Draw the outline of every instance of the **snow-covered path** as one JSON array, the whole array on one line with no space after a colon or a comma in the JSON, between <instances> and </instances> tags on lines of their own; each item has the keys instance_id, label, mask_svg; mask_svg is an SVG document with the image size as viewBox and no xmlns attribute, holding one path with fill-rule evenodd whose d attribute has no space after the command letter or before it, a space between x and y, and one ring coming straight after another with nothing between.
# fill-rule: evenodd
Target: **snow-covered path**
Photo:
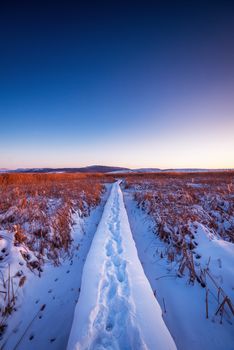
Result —
<instances>
[{"instance_id":1,"label":"snow-covered path","mask_svg":"<svg viewBox=\"0 0 234 350\"><path fill-rule=\"evenodd\" d=\"M160 307L154 295L140 263L132 236L119 182L115 182L113 186L86 260L83 272L80 297L76 307L74 319L68 345L69 350L80 349L105 349L118 350L131 349L138 350L142 349L159 350L176 349L174 342L163 321Z\"/></svg>"}]
</instances>

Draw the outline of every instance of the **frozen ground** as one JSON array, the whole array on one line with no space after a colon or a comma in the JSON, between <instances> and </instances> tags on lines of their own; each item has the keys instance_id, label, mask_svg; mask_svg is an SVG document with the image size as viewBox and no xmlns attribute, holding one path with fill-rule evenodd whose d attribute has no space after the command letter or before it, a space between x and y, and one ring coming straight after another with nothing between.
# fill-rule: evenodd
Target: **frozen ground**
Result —
<instances>
[{"instance_id":1,"label":"frozen ground","mask_svg":"<svg viewBox=\"0 0 234 350\"><path fill-rule=\"evenodd\" d=\"M223 319L222 324L220 324L220 316L215 314L218 305L217 298L217 291L210 279L206 279L209 290L208 300L209 312L209 318L206 320L206 289L201 287L196 281L194 285L188 283L188 275L178 279L176 266L172 263L168 262L166 258L162 258L161 254L165 255L166 244L158 239L154 232L154 221L140 209L137 208L136 203L132 199L131 191L127 191L123 193L133 236L144 271L159 302L163 311L163 318L175 341L176 345L179 350L234 350L234 332L233 317L228 307ZM217 283L233 301L234 299L234 244L212 237L207 229L202 225L198 224L196 232L194 232L198 245L195 252L200 255L199 264L203 267L209 266L209 271Z\"/></svg>"},{"instance_id":2,"label":"frozen ground","mask_svg":"<svg viewBox=\"0 0 234 350\"><path fill-rule=\"evenodd\" d=\"M124 206L122 193L118 183L114 183L105 207L103 215L94 238L84 266L80 296L76 307L74 319L68 345L68 350L79 349L100 349L119 350L130 349L139 350L143 349L158 350L176 349L174 342L162 318L162 312L145 275L138 257L130 228L126 211Z\"/></svg>"},{"instance_id":3,"label":"frozen ground","mask_svg":"<svg viewBox=\"0 0 234 350\"><path fill-rule=\"evenodd\" d=\"M56 267L48 263L43 267L43 271L40 278L25 267L24 273L27 277L26 283L18 297L16 306L18 310L14 311L8 320L8 326L4 337L1 341L1 349L8 350L18 349L19 350L34 350L51 349L62 350L66 349L72 323L75 306L79 296L82 271L85 259L102 213L103 205L101 205L92 211L90 216L86 218L82 218L77 214L74 215L75 225L72 230L72 236L74 240L74 246L73 255L69 258L65 259L60 266ZM20 260L24 261L17 252L17 248L12 245L14 249L11 254L14 259L11 263L12 268L18 269ZM24 265L20 268L24 269Z\"/></svg>"},{"instance_id":4,"label":"frozen ground","mask_svg":"<svg viewBox=\"0 0 234 350\"><path fill-rule=\"evenodd\" d=\"M102 214L103 204L93 210L90 217L81 218L77 213L74 217L76 224L73 228L74 247L72 257L66 257L60 266L56 267L48 263L44 265L40 278L28 269L19 251L20 247L14 245L10 235L1 231L0 250L9 256L5 256L4 263L11 265L11 276L22 268L23 276L27 276L26 283L18 291L16 309L8 319L8 326L0 345L2 350L39 350L44 349L67 350L139 350L143 349L156 350L176 349L181 350L234 350L234 331L233 318L229 309L225 310L221 324L219 314L215 315L217 308L217 288L207 276L208 296L208 320L206 316L206 288L202 288L199 283L189 284L186 272L182 278L178 278L176 261L169 262L164 258L167 245L154 234L155 225L151 218L138 208L132 198L131 190L124 190L124 199L119 183L114 183ZM202 224L196 223L194 234L197 244L194 253L200 257L195 260L196 268L209 268L209 272L214 280L233 301L234 299L234 245L215 236Z\"/></svg>"}]
</instances>

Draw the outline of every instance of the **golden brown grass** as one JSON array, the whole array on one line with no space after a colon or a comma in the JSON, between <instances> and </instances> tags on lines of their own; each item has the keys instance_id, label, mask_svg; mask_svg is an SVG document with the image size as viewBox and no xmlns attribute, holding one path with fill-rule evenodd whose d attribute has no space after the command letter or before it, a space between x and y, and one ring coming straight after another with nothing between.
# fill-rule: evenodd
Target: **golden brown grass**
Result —
<instances>
[{"instance_id":1,"label":"golden brown grass","mask_svg":"<svg viewBox=\"0 0 234 350\"><path fill-rule=\"evenodd\" d=\"M193 251L197 244L194 234L196 230L196 223L202 223L213 233L229 241L234 242L234 171L227 172L201 173L166 173L144 174L130 174L126 176L125 184L125 188L132 190L135 199L140 207L153 218L155 225L155 231L161 240L165 242L167 247L165 254L169 261L173 261L179 257L179 262L178 275L182 275L185 269L188 268L191 283L196 279L202 283L201 279L196 273L194 267L194 258L199 259L199 256L195 256Z\"/></svg>"},{"instance_id":2,"label":"golden brown grass","mask_svg":"<svg viewBox=\"0 0 234 350\"><path fill-rule=\"evenodd\" d=\"M104 182L108 180L106 177L100 174L18 174L11 173L0 175L0 221L1 229L7 230L14 233L15 245L25 244L31 250L36 251L42 260L45 255L57 264L59 263L59 256L61 251L68 251L72 240L71 235L72 213L77 210L81 216L88 216L91 209L97 206L100 202L101 197L104 191Z\"/></svg>"}]
</instances>

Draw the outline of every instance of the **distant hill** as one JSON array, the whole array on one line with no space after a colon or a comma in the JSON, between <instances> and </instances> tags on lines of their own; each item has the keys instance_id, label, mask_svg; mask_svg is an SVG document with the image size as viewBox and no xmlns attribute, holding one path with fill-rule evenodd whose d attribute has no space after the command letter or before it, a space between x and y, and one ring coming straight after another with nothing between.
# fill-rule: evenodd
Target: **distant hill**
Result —
<instances>
[{"instance_id":1,"label":"distant hill","mask_svg":"<svg viewBox=\"0 0 234 350\"><path fill-rule=\"evenodd\" d=\"M92 166L83 167L61 168L21 168L13 170L6 169L4 168L0 168L0 173L10 172L17 173L103 173L116 174L120 173L124 174L133 173L152 173L165 172L163 173L170 172L199 172L208 172L227 171L234 170L232 169L204 169L192 168L170 169L148 168L143 168L133 169L122 167L109 166L101 165L90 165Z\"/></svg>"},{"instance_id":2,"label":"distant hill","mask_svg":"<svg viewBox=\"0 0 234 350\"><path fill-rule=\"evenodd\" d=\"M185 172L183 173L190 172L212 172L229 171L234 169L213 169L197 168L182 168L180 169L165 169L160 171L165 172L182 172L180 173Z\"/></svg>"},{"instance_id":3,"label":"distant hill","mask_svg":"<svg viewBox=\"0 0 234 350\"><path fill-rule=\"evenodd\" d=\"M105 173L110 172L127 171L131 169L120 167L105 166L99 165L93 165L91 166L75 168L21 168L14 170L13 170L9 172L26 173L60 173L58 172L65 173Z\"/></svg>"},{"instance_id":4,"label":"distant hill","mask_svg":"<svg viewBox=\"0 0 234 350\"><path fill-rule=\"evenodd\" d=\"M161 172L162 170L158 168L141 168L137 169L124 169L120 171L118 170L109 172L114 174L117 173L148 173Z\"/></svg>"},{"instance_id":5,"label":"distant hill","mask_svg":"<svg viewBox=\"0 0 234 350\"><path fill-rule=\"evenodd\" d=\"M133 169L133 172L145 172L149 173L156 172L161 172L162 170L158 168L140 168L138 169Z\"/></svg>"},{"instance_id":6,"label":"distant hill","mask_svg":"<svg viewBox=\"0 0 234 350\"><path fill-rule=\"evenodd\" d=\"M1 172L5 172L10 171L6 168L0 168L0 174Z\"/></svg>"},{"instance_id":7,"label":"distant hill","mask_svg":"<svg viewBox=\"0 0 234 350\"><path fill-rule=\"evenodd\" d=\"M207 172L211 172L230 171L234 169L215 169L189 168L183 168L177 169L173 168L169 169L151 168L141 168L137 169L131 169L120 171L121 172L115 171L111 173L160 173L171 173L175 172L180 173L184 173Z\"/></svg>"}]
</instances>

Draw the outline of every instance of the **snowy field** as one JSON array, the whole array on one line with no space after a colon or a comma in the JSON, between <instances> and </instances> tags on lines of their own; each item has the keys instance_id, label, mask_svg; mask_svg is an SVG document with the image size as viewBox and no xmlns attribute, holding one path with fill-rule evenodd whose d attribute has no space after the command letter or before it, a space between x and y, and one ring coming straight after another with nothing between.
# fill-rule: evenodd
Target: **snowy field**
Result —
<instances>
[{"instance_id":1,"label":"snowy field","mask_svg":"<svg viewBox=\"0 0 234 350\"><path fill-rule=\"evenodd\" d=\"M209 319L206 318L206 290L197 283L193 285L188 283L189 277L187 273L183 278L179 278L177 274L177 265L170 262L162 257L165 251L165 245L162 241L155 237L153 230L154 224L151 218L139 209L133 201L130 195L126 193L125 198L126 204L134 239L138 248L138 254L146 275L163 312L163 318L170 332L173 337L178 349L185 350L207 349L212 350L234 350L234 331L233 316L228 308L222 324L220 324L220 316L215 314L218 304L216 297L217 293L216 289L208 279L208 282L210 291L209 296ZM212 256L210 269L227 293L234 299L234 244L215 239L211 240L207 235L207 231L200 226L198 236L199 244L196 250L201 254L204 265L208 262L210 256ZM220 260L222 265L218 265Z\"/></svg>"},{"instance_id":2,"label":"snowy field","mask_svg":"<svg viewBox=\"0 0 234 350\"><path fill-rule=\"evenodd\" d=\"M60 266L56 267L52 264L48 262L45 266L41 278L25 269L26 282L22 292L18 297L17 306L17 310L10 317L8 326L2 342L3 349L9 350L16 349L34 350L49 349L66 349L69 335L73 319L74 308L79 297L81 282L82 269L94 234L102 212L101 206L92 212L90 218L80 218L79 214L74 214L75 225L73 226L72 233L74 240L74 248L70 257L64 259ZM23 261L16 252L12 252L19 261L14 261L17 265Z\"/></svg>"},{"instance_id":3,"label":"snowy field","mask_svg":"<svg viewBox=\"0 0 234 350\"><path fill-rule=\"evenodd\" d=\"M233 177L229 175L223 179L217 175L197 175L192 176L170 175L160 178L144 174L140 176L122 174L118 176L110 174L105 180L106 190L99 183L102 177L86 178L72 178L67 182L66 175L57 175L58 184L45 185L39 178L40 189L36 191L24 184L16 191L12 184L3 188L0 206L0 267L1 337L0 341L1 349L11 350L52 349L129 350L154 349L205 350L234 350L234 268L234 190ZM12 198L14 205L10 206L8 198ZM38 234L39 225L44 229ZM64 192L64 180L67 186Z\"/></svg>"},{"instance_id":4,"label":"snowy field","mask_svg":"<svg viewBox=\"0 0 234 350\"><path fill-rule=\"evenodd\" d=\"M234 178L232 173L228 175L199 175L193 174L167 177L163 176L148 176L147 180L136 177L129 177L123 186L125 202L132 232L143 268L158 301L163 311L163 318L176 344L177 348L182 350L195 349L229 350L234 349L234 309L233 305L234 297L234 190Z\"/></svg>"}]
</instances>

